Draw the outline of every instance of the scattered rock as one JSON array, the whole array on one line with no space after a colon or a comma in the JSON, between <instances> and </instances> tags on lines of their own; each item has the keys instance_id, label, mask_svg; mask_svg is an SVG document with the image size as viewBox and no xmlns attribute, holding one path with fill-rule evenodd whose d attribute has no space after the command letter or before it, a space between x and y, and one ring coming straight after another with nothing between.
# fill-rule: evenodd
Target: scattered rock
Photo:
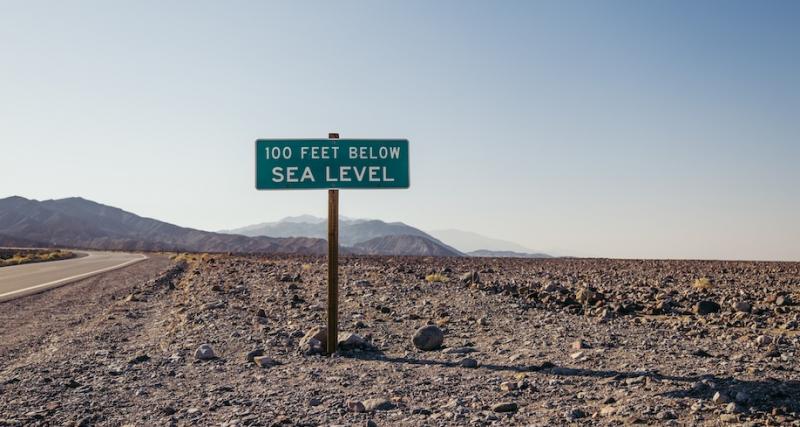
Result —
<instances>
[{"instance_id":1,"label":"scattered rock","mask_svg":"<svg viewBox=\"0 0 800 427\"><path fill-rule=\"evenodd\" d=\"M366 409L364 404L360 401L348 401L347 404L348 410L351 412L361 413L366 412Z\"/></svg>"},{"instance_id":2,"label":"scattered rock","mask_svg":"<svg viewBox=\"0 0 800 427\"><path fill-rule=\"evenodd\" d=\"M519 408L517 403L511 402L501 402L503 403L498 403L492 406L491 409L493 412L500 413L504 413L517 412Z\"/></svg>"},{"instance_id":3,"label":"scattered rock","mask_svg":"<svg viewBox=\"0 0 800 427\"><path fill-rule=\"evenodd\" d=\"M280 362L275 360L270 357L264 356L256 356L253 361L257 366L263 368L268 368L282 364Z\"/></svg>"},{"instance_id":4,"label":"scattered rock","mask_svg":"<svg viewBox=\"0 0 800 427\"><path fill-rule=\"evenodd\" d=\"M465 284L477 284L481 283L480 278L480 277L477 271L473 271L464 274L461 276L460 281Z\"/></svg>"},{"instance_id":5,"label":"scattered rock","mask_svg":"<svg viewBox=\"0 0 800 427\"><path fill-rule=\"evenodd\" d=\"M613 406L608 405L601 408L600 413L601 416L606 417L614 415L617 411L617 408Z\"/></svg>"},{"instance_id":6,"label":"scattered rock","mask_svg":"<svg viewBox=\"0 0 800 427\"><path fill-rule=\"evenodd\" d=\"M588 287L584 287L577 292L575 297L578 302L584 305L593 305L604 298L603 294L599 293L595 288Z\"/></svg>"},{"instance_id":7,"label":"scattered rock","mask_svg":"<svg viewBox=\"0 0 800 427\"><path fill-rule=\"evenodd\" d=\"M308 356L318 354L325 354L327 342L327 328L325 327L316 326L309 330L301 339L299 345L299 351L303 354Z\"/></svg>"},{"instance_id":8,"label":"scattered rock","mask_svg":"<svg viewBox=\"0 0 800 427\"><path fill-rule=\"evenodd\" d=\"M725 404L730 402L730 398L728 394L726 393L717 392L712 396L712 401L717 404Z\"/></svg>"},{"instance_id":9,"label":"scattered rock","mask_svg":"<svg viewBox=\"0 0 800 427\"><path fill-rule=\"evenodd\" d=\"M387 399L379 398L373 398L362 401L363 406L367 412L381 411L385 411L393 409L397 406Z\"/></svg>"},{"instance_id":10,"label":"scattered rock","mask_svg":"<svg viewBox=\"0 0 800 427\"><path fill-rule=\"evenodd\" d=\"M444 335L441 329L434 325L428 325L418 329L414 335L412 341L415 347L423 351L431 351L440 348L443 343Z\"/></svg>"},{"instance_id":11,"label":"scattered rock","mask_svg":"<svg viewBox=\"0 0 800 427\"><path fill-rule=\"evenodd\" d=\"M732 402L727 405L725 409L726 413L731 414L738 414L744 412L745 409L742 406L735 402Z\"/></svg>"},{"instance_id":12,"label":"scattered rock","mask_svg":"<svg viewBox=\"0 0 800 427\"><path fill-rule=\"evenodd\" d=\"M476 368L479 366L479 362L475 359L471 358L465 358L460 361L460 366L466 368Z\"/></svg>"},{"instance_id":13,"label":"scattered rock","mask_svg":"<svg viewBox=\"0 0 800 427\"><path fill-rule=\"evenodd\" d=\"M338 338L337 349L339 350L346 351L358 349L361 350L372 350L374 347L360 336L354 333L341 332L338 334Z\"/></svg>"},{"instance_id":14,"label":"scattered rock","mask_svg":"<svg viewBox=\"0 0 800 427\"><path fill-rule=\"evenodd\" d=\"M748 302L742 301L737 301L739 302L734 302L732 306L735 311L745 313L750 313L752 308L750 304Z\"/></svg>"},{"instance_id":15,"label":"scattered rock","mask_svg":"<svg viewBox=\"0 0 800 427\"><path fill-rule=\"evenodd\" d=\"M673 411L669 410L665 410L658 412L656 415L656 419L664 421L665 420L670 420L677 419L677 415Z\"/></svg>"},{"instance_id":16,"label":"scattered rock","mask_svg":"<svg viewBox=\"0 0 800 427\"><path fill-rule=\"evenodd\" d=\"M698 315L705 315L719 312L720 308L719 304L715 302L707 300L703 300L695 304L693 308L693 312Z\"/></svg>"},{"instance_id":17,"label":"scattered rock","mask_svg":"<svg viewBox=\"0 0 800 427\"><path fill-rule=\"evenodd\" d=\"M589 347L591 346L582 339L577 339L579 340L575 340L571 345L571 348L575 350L587 349L591 348Z\"/></svg>"},{"instance_id":18,"label":"scattered rock","mask_svg":"<svg viewBox=\"0 0 800 427\"><path fill-rule=\"evenodd\" d=\"M573 408L566 412L565 417L568 421L573 421L579 419L585 418L587 415L587 413L581 409Z\"/></svg>"},{"instance_id":19,"label":"scattered rock","mask_svg":"<svg viewBox=\"0 0 800 427\"><path fill-rule=\"evenodd\" d=\"M208 360L215 359L216 357L213 347L209 344L201 344L196 350L194 355L196 360Z\"/></svg>"},{"instance_id":20,"label":"scattered rock","mask_svg":"<svg viewBox=\"0 0 800 427\"><path fill-rule=\"evenodd\" d=\"M256 357L263 356L264 354L264 350L259 348L251 351L246 354L246 361L253 364L255 356Z\"/></svg>"},{"instance_id":21,"label":"scattered rock","mask_svg":"<svg viewBox=\"0 0 800 427\"><path fill-rule=\"evenodd\" d=\"M518 387L516 382L507 381L500 384L500 389L503 391L507 392L517 390Z\"/></svg>"}]
</instances>

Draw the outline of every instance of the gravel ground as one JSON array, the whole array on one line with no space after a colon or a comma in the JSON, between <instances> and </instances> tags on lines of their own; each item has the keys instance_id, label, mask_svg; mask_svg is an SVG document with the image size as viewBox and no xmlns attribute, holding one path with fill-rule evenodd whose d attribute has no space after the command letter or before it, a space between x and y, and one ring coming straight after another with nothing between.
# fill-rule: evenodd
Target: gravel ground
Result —
<instances>
[{"instance_id":1,"label":"gravel ground","mask_svg":"<svg viewBox=\"0 0 800 427\"><path fill-rule=\"evenodd\" d=\"M800 425L800 383L797 360L800 289L800 263L786 263L554 259L550 260L374 257L343 258L340 270L340 338L349 347L331 358L315 354L314 327L324 326L326 265L323 257L238 257L205 255L155 259L66 287L0 305L0 402L0 425L308 425L448 426L453 425ZM424 352L411 341L418 327L443 332L443 344L439 347L433 334L417 341L437 348Z\"/></svg>"}]
</instances>

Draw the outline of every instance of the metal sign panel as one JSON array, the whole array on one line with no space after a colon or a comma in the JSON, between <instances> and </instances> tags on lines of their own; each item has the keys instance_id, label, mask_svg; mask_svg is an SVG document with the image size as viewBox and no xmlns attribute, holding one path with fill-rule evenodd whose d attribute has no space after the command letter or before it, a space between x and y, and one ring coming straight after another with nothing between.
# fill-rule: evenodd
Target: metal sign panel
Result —
<instances>
[{"instance_id":1,"label":"metal sign panel","mask_svg":"<svg viewBox=\"0 0 800 427\"><path fill-rule=\"evenodd\" d=\"M256 188L260 190L324 189L396 189L409 187L409 141L404 139L261 139L256 141Z\"/></svg>"}]
</instances>

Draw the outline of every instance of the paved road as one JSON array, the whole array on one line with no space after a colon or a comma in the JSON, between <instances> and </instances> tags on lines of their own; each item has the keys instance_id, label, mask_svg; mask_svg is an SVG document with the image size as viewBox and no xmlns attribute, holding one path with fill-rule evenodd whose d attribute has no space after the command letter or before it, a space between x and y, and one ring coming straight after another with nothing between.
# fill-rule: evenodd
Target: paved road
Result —
<instances>
[{"instance_id":1,"label":"paved road","mask_svg":"<svg viewBox=\"0 0 800 427\"><path fill-rule=\"evenodd\" d=\"M57 261L45 262L5 267L0 267L0 302L39 292L79 280L100 273L129 265L147 258L144 254L105 252L80 252L86 255L79 258Z\"/></svg>"}]
</instances>

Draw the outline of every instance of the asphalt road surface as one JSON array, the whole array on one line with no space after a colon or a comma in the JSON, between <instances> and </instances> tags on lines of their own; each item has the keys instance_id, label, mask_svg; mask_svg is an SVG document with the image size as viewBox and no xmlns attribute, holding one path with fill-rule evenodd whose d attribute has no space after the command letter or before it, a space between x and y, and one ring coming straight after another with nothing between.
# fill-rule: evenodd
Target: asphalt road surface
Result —
<instances>
[{"instance_id":1,"label":"asphalt road surface","mask_svg":"<svg viewBox=\"0 0 800 427\"><path fill-rule=\"evenodd\" d=\"M0 268L0 301L5 301L40 292L85 278L108 271L123 267L147 259L145 255L132 253L75 251L87 256L65 260L35 263Z\"/></svg>"}]
</instances>

